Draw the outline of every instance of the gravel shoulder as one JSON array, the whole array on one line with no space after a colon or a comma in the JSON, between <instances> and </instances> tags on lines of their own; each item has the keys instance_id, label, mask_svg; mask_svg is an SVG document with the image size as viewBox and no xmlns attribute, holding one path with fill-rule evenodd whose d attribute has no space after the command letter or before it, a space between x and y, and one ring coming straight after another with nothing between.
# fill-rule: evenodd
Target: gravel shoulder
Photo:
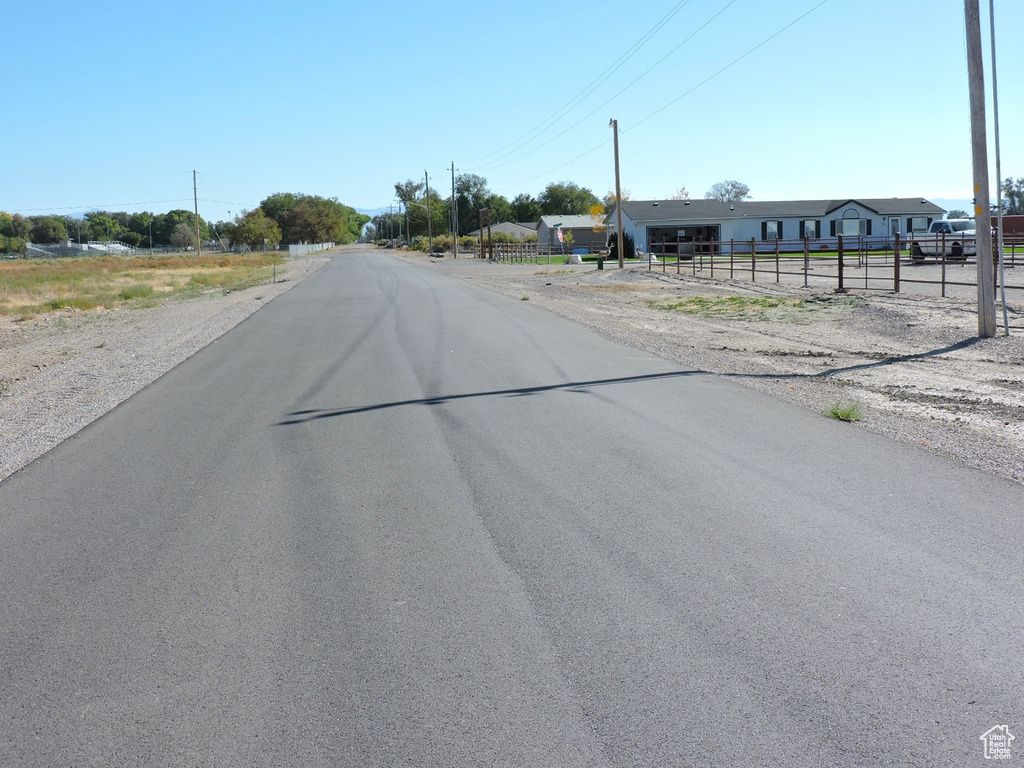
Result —
<instances>
[{"instance_id":1,"label":"gravel shoulder","mask_svg":"<svg viewBox=\"0 0 1024 768\"><path fill-rule=\"evenodd\" d=\"M864 417L855 425L924 448L1009 480L1024 482L1024 314L1019 307L1011 313L1011 336L977 340L975 307L969 301L862 291L842 295L794 286L717 280L648 271L644 266L597 271L594 266L499 264L469 259L428 259L421 255L395 254L400 258L436 269L481 288L520 299L590 327L604 337L684 366L717 374L823 414L831 405L857 403ZM0 317L0 480L7 477L111 409L320 268L328 260L321 255L289 261L279 282L223 295L219 290L197 299L167 301L147 309L49 313L24 322ZM713 300L731 297L786 299L777 307L721 314L689 313L661 308L696 298Z\"/></svg>"},{"instance_id":2,"label":"gravel shoulder","mask_svg":"<svg viewBox=\"0 0 1024 768\"><path fill-rule=\"evenodd\" d=\"M87 311L68 310L49 313L21 322L12 317L0 317L0 480L6 478L104 414L250 316L267 303L313 273L329 260L320 255L290 261L279 270L278 282L227 293L216 290L196 299L169 299L149 308Z\"/></svg>"},{"instance_id":3,"label":"gravel shoulder","mask_svg":"<svg viewBox=\"0 0 1024 768\"><path fill-rule=\"evenodd\" d=\"M1004 478L1024 483L1024 313L1019 305L1010 314L1011 335L978 340L976 302L878 291L843 294L794 286L711 279L648 270L645 265L599 271L592 265L498 264L469 259L434 259L402 254L397 257L424 263L475 285L522 300L588 326L606 338L642 350L687 367L715 373L823 414L833 405L857 404L864 418L850 428L863 428L918 446ZM692 314L660 307L682 304L689 310L698 296L716 301L734 296L753 301L770 296L788 301L763 311Z\"/></svg>"}]
</instances>

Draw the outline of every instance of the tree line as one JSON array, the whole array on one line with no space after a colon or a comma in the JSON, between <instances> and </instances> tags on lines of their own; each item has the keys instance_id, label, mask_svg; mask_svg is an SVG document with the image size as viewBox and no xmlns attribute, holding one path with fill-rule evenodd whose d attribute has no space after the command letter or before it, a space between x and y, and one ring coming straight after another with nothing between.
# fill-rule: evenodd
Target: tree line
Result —
<instances>
[{"instance_id":1,"label":"tree line","mask_svg":"<svg viewBox=\"0 0 1024 768\"><path fill-rule=\"evenodd\" d=\"M466 173L455 177L454 207L451 187L444 189L431 188L428 202L425 182L412 180L396 183L393 189L402 209L372 217L372 227L367 234L369 239L397 236L400 231L405 239L428 235L428 210L430 230L434 235L451 235L454 229L461 236L477 229L481 209L488 209L491 223L510 222L536 222L542 215L557 214L590 214L594 209L603 210L603 203L591 190L568 181L551 183L535 197L528 194L521 194L510 200L489 190L486 179L478 175ZM453 210L457 211L457 221L453 221Z\"/></svg>"},{"instance_id":2,"label":"tree line","mask_svg":"<svg viewBox=\"0 0 1024 768\"><path fill-rule=\"evenodd\" d=\"M600 215L611 212L616 196L610 191L600 199L589 189L570 181L563 181L549 184L538 195L520 194L510 200L491 191L484 177L467 173L455 177L454 203L451 189L431 189L428 202L425 182L410 180L393 185L399 203L398 210L373 217L371 227L367 232L367 239L383 239L400 235L407 240L428 235L428 210L430 231L437 236L451 235L454 227L460 237L479 228L479 211L487 209L491 223L512 222L536 222L544 215ZM728 180L714 184L706 194L707 198L733 202L749 198L749 188L740 182ZM683 187L673 195L673 199L689 199L689 192ZM622 200L630 200L629 192L623 189Z\"/></svg>"},{"instance_id":3,"label":"tree line","mask_svg":"<svg viewBox=\"0 0 1024 768\"><path fill-rule=\"evenodd\" d=\"M27 244L54 244L70 240L78 243L119 241L138 248L163 247L195 248L196 244L196 217L193 211L175 209L166 213L93 211L76 218L54 215L25 216L0 212L0 253L24 253ZM291 193L278 193L268 197L251 211L244 211L232 221L209 222L199 217L199 236L205 241L211 239L246 245L252 248L300 243L325 242L347 243L356 241L369 218L333 198Z\"/></svg>"}]
</instances>

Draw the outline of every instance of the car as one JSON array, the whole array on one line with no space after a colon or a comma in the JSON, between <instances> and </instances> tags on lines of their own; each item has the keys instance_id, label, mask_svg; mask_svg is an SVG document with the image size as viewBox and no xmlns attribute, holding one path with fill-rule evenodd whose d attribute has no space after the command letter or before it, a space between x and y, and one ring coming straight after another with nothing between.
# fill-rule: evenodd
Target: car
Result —
<instances>
[{"instance_id":1,"label":"car","mask_svg":"<svg viewBox=\"0 0 1024 768\"><path fill-rule=\"evenodd\" d=\"M911 256L914 261L922 261L929 256L942 258L947 257L954 260L963 260L970 256L976 255L976 225L973 219L942 219L931 223L926 233L916 233L911 236Z\"/></svg>"}]
</instances>

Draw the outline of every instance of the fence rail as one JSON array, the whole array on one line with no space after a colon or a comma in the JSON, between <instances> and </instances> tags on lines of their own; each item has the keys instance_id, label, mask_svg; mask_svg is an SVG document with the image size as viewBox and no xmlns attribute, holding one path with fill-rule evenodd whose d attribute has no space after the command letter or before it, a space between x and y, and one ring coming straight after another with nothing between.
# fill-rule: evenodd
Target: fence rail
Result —
<instances>
[{"instance_id":1,"label":"fence rail","mask_svg":"<svg viewBox=\"0 0 1024 768\"><path fill-rule=\"evenodd\" d=\"M840 291L855 288L889 289L900 293L902 284L940 284L942 296L946 296L947 286L976 286L976 282L953 279L949 272L951 266L977 265L976 257L972 255L954 257L941 247L942 256L928 257L910 254L909 241L896 237L857 238L847 241L841 238L819 241L809 239L762 241L755 240L701 241L661 244L647 255L647 269L666 272L673 267L678 274L685 268L693 274L719 278L781 281L785 278L801 278L805 287L811 283L833 285ZM1024 238L1004 236L1004 266L1011 269L1024 265ZM939 276L926 277L907 270L929 265L939 267ZM1006 283L1007 290L1024 290L1024 284ZM998 272L997 253L993 260L993 269ZM690 246L680 253L675 249L680 245Z\"/></svg>"}]
</instances>

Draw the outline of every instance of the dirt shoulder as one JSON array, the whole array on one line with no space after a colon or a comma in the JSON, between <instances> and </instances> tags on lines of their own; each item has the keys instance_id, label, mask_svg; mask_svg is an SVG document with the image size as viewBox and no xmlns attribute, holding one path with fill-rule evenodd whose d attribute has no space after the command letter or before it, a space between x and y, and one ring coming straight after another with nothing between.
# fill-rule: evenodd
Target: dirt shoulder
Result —
<instances>
[{"instance_id":1,"label":"dirt shoulder","mask_svg":"<svg viewBox=\"0 0 1024 768\"><path fill-rule=\"evenodd\" d=\"M20 321L13 316L0 316L0 480L7 477L111 409L254 313L267 302L296 285L328 261L321 256L291 260L278 270L278 282L227 293L215 288L197 299L166 299L154 306L136 309L76 311L63 309Z\"/></svg>"},{"instance_id":2,"label":"dirt shoulder","mask_svg":"<svg viewBox=\"0 0 1024 768\"><path fill-rule=\"evenodd\" d=\"M451 260L402 255L475 285L521 299L591 327L602 336L685 366L721 375L821 413L837 404L857 404L863 417L857 426L911 443L1005 478L1024 483L1024 314L1019 306L1010 313L1011 335L977 340L976 304L963 300L865 290L844 294L793 286L710 279L647 270L646 266L598 271L593 265L575 266L488 263L470 259Z\"/></svg>"}]
</instances>

